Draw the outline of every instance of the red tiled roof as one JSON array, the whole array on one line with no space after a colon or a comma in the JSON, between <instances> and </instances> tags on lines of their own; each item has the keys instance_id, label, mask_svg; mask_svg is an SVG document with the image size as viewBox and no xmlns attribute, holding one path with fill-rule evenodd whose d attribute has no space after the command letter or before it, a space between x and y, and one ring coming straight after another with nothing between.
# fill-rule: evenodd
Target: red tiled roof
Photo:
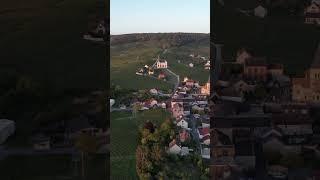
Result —
<instances>
[{"instance_id":1,"label":"red tiled roof","mask_svg":"<svg viewBox=\"0 0 320 180\"><path fill-rule=\"evenodd\" d=\"M202 134L202 136L210 133L210 131L209 127L205 127L207 128L200 128L198 129L200 134L201 136Z\"/></svg>"},{"instance_id":2,"label":"red tiled roof","mask_svg":"<svg viewBox=\"0 0 320 180\"><path fill-rule=\"evenodd\" d=\"M186 130L182 130L179 135L181 141L184 141L189 138L189 134Z\"/></svg>"},{"instance_id":3,"label":"red tiled roof","mask_svg":"<svg viewBox=\"0 0 320 180\"><path fill-rule=\"evenodd\" d=\"M202 138L202 141L206 141L206 140L210 139L210 134L205 136Z\"/></svg>"}]
</instances>

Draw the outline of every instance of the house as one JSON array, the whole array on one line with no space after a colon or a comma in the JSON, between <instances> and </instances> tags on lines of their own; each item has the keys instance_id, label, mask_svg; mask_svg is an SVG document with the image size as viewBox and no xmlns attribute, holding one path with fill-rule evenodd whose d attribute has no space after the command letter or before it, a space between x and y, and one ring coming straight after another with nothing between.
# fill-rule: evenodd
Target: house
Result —
<instances>
[{"instance_id":1,"label":"house","mask_svg":"<svg viewBox=\"0 0 320 180\"><path fill-rule=\"evenodd\" d=\"M257 58L251 58L247 59L247 60L244 66L244 75L246 79L256 81L266 81L267 79L267 69L266 58L261 57L259 58L255 57Z\"/></svg>"},{"instance_id":2,"label":"house","mask_svg":"<svg viewBox=\"0 0 320 180\"><path fill-rule=\"evenodd\" d=\"M155 99L151 98L153 99L147 100L148 101L144 102L144 106L149 108L154 107L156 107L158 103Z\"/></svg>"},{"instance_id":3,"label":"house","mask_svg":"<svg viewBox=\"0 0 320 180\"><path fill-rule=\"evenodd\" d=\"M200 92L201 90L201 94L210 95L210 80L203 86L202 85Z\"/></svg>"},{"instance_id":4,"label":"house","mask_svg":"<svg viewBox=\"0 0 320 180\"><path fill-rule=\"evenodd\" d=\"M168 66L168 64L166 60L159 59L159 56L156 63L156 68L159 69L166 69Z\"/></svg>"},{"instance_id":5,"label":"house","mask_svg":"<svg viewBox=\"0 0 320 180\"><path fill-rule=\"evenodd\" d=\"M194 65L193 63L189 63L189 67L191 68L195 66Z\"/></svg>"},{"instance_id":6,"label":"house","mask_svg":"<svg viewBox=\"0 0 320 180\"><path fill-rule=\"evenodd\" d=\"M158 94L158 90L156 89L150 89L150 91L149 92L153 95L157 95Z\"/></svg>"},{"instance_id":7,"label":"house","mask_svg":"<svg viewBox=\"0 0 320 180\"><path fill-rule=\"evenodd\" d=\"M306 102L319 103L320 101L320 43L315 53L314 60L311 66L308 70L305 71L304 77L300 77L292 78L292 100L295 101L302 102Z\"/></svg>"},{"instance_id":8,"label":"house","mask_svg":"<svg viewBox=\"0 0 320 180\"><path fill-rule=\"evenodd\" d=\"M178 119L177 122L177 126L181 127L182 128L187 129L188 127L188 122L186 120L182 119Z\"/></svg>"},{"instance_id":9,"label":"house","mask_svg":"<svg viewBox=\"0 0 320 180\"><path fill-rule=\"evenodd\" d=\"M189 133L186 129L181 129L183 130L180 130L179 134L179 138L180 142L184 142L188 140L190 138L190 134Z\"/></svg>"},{"instance_id":10,"label":"house","mask_svg":"<svg viewBox=\"0 0 320 180\"><path fill-rule=\"evenodd\" d=\"M189 155L189 148L187 147L182 147L181 150L180 155L183 156Z\"/></svg>"},{"instance_id":11,"label":"house","mask_svg":"<svg viewBox=\"0 0 320 180\"><path fill-rule=\"evenodd\" d=\"M238 50L236 56L236 62L240 64L245 64L246 60L252 57L251 53L249 53L247 49L243 48L242 48Z\"/></svg>"},{"instance_id":12,"label":"house","mask_svg":"<svg viewBox=\"0 0 320 180\"><path fill-rule=\"evenodd\" d=\"M115 100L114 99L110 99L110 107L111 107L115 104Z\"/></svg>"},{"instance_id":13,"label":"house","mask_svg":"<svg viewBox=\"0 0 320 180\"><path fill-rule=\"evenodd\" d=\"M320 5L319 1L317 1L313 0L310 5L306 7L304 11L305 19L305 23L308 24L315 24L320 25Z\"/></svg>"},{"instance_id":14,"label":"house","mask_svg":"<svg viewBox=\"0 0 320 180\"><path fill-rule=\"evenodd\" d=\"M256 17L263 18L267 15L267 9L265 8L261 5L260 5L255 8L254 9L254 14Z\"/></svg>"},{"instance_id":15,"label":"house","mask_svg":"<svg viewBox=\"0 0 320 180\"><path fill-rule=\"evenodd\" d=\"M148 73L149 75L153 75L154 74L154 70L150 68L149 67Z\"/></svg>"},{"instance_id":16,"label":"house","mask_svg":"<svg viewBox=\"0 0 320 180\"><path fill-rule=\"evenodd\" d=\"M172 109L173 117L176 118L183 115L184 114L183 105L182 103L173 103L172 105Z\"/></svg>"},{"instance_id":17,"label":"house","mask_svg":"<svg viewBox=\"0 0 320 180\"><path fill-rule=\"evenodd\" d=\"M45 150L49 150L51 146L50 145L50 137L46 136L43 134L37 134L33 136L31 141L32 141L34 151L35 150L40 151Z\"/></svg>"},{"instance_id":18,"label":"house","mask_svg":"<svg viewBox=\"0 0 320 180\"><path fill-rule=\"evenodd\" d=\"M194 86L195 81L190 79L188 79L185 83L186 86L190 87Z\"/></svg>"},{"instance_id":19,"label":"house","mask_svg":"<svg viewBox=\"0 0 320 180\"><path fill-rule=\"evenodd\" d=\"M208 135L210 135L210 128L208 127L204 128L200 127L202 128L198 128L197 132L198 131L199 138L201 139Z\"/></svg>"},{"instance_id":20,"label":"house","mask_svg":"<svg viewBox=\"0 0 320 180\"><path fill-rule=\"evenodd\" d=\"M269 64L267 67L268 71L268 75L269 74L273 77L279 76L283 75L284 69L283 64Z\"/></svg>"},{"instance_id":21,"label":"house","mask_svg":"<svg viewBox=\"0 0 320 180\"><path fill-rule=\"evenodd\" d=\"M204 67L206 70L210 70L210 61L207 61L205 65L204 66Z\"/></svg>"},{"instance_id":22,"label":"house","mask_svg":"<svg viewBox=\"0 0 320 180\"><path fill-rule=\"evenodd\" d=\"M15 123L14 121L6 119L0 119L0 144L4 143L6 141L8 137L14 134L16 128Z\"/></svg>"},{"instance_id":23,"label":"house","mask_svg":"<svg viewBox=\"0 0 320 180\"><path fill-rule=\"evenodd\" d=\"M164 109L168 108L167 107L167 104L163 102L163 103L160 104L160 107Z\"/></svg>"},{"instance_id":24,"label":"house","mask_svg":"<svg viewBox=\"0 0 320 180\"><path fill-rule=\"evenodd\" d=\"M160 72L158 76L158 79L165 79L166 77L166 75L162 72Z\"/></svg>"},{"instance_id":25,"label":"house","mask_svg":"<svg viewBox=\"0 0 320 180\"><path fill-rule=\"evenodd\" d=\"M205 147L201 149L201 154L202 158L206 159L210 159L210 148Z\"/></svg>"},{"instance_id":26,"label":"house","mask_svg":"<svg viewBox=\"0 0 320 180\"><path fill-rule=\"evenodd\" d=\"M174 139L170 142L168 150L169 155L170 154L176 154L177 155L181 153L182 148L178 145L177 144L176 140Z\"/></svg>"},{"instance_id":27,"label":"house","mask_svg":"<svg viewBox=\"0 0 320 180\"><path fill-rule=\"evenodd\" d=\"M206 145L210 145L210 133L209 135L205 135L201 140L202 143Z\"/></svg>"}]
</instances>

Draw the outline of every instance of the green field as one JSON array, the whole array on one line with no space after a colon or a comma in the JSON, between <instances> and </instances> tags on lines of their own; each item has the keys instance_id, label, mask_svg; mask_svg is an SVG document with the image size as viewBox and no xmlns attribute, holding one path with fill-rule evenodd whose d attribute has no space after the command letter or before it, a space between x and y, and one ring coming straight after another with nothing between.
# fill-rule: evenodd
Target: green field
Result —
<instances>
[{"instance_id":1,"label":"green field","mask_svg":"<svg viewBox=\"0 0 320 180\"><path fill-rule=\"evenodd\" d=\"M147 111L137 114L137 118L131 118L131 113L121 112L115 112L111 113L111 155L110 159L111 169L111 177L115 179L136 179L135 154L136 149L138 142L138 127L148 120L156 124L158 124L165 119L170 117L169 113L163 110L159 109L160 110L151 110Z\"/></svg>"},{"instance_id":2,"label":"green field","mask_svg":"<svg viewBox=\"0 0 320 180\"><path fill-rule=\"evenodd\" d=\"M12 0L2 0L0 10L0 21L1 25L0 32L1 66L0 71L4 68L9 67L23 73L31 76L35 79L48 84L52 89L79 88L104 88L106 81L106 46L101 44L95 44L82 39L83 33L89 30L88 25L91 20L99 20L92 17L96 16L103 17L103 7L97 7L97 3L105 1L95 0L32 0L28 1Z\"/></svg>"},{"instance_id":3,"label":"green field","mask_svg":"<svg viewBox=\"0 0 320 180\"><path fill-rule=\"evenodd\" d=\"M164 55L168 61L170 67L169 68L174 72L179 75L181 80L185 77L189 77L200 82L200 83L204 83L208 81L210 70L205 70L203 66L204 65L199 65L195 64L194 60L190 57L188 56L192 53L198 53L202 56L204 56L208 58L210 55L210 47L209 42L203 42L199 44L189 44L182 46L173 48L168 50L168 53ZM191 68L187 65L192 62L196 65L192 68ZM178 60L180 60L180 63L178 63Z\"/></svg>"},{"instance_id":4,"label":"green field","mask_svg":"<svg viewBox=\"0 0 320 180\"><path fill-rule=\"evenodd\" d=\"M110 52L111 56L110 71L111 81L109 82L119 85L124 88L133 89L141 89L152 88L157 87L161 89L168 89L173 87L173 85L169 83L143 76L139 76L135 74L137 70L146 64L151 65L155 62L152 60L161 50L158 48L148 46L148 44L138 43L129 43L124 45L111 46Z\"/></svg>"},{"instance_id":5,"label":"green field","mask_svg":"<svg viewBox=\"0 0 320 180\"><path fill-rule=\"evenodd\" d=\"M71 156L62 155L60 156L52 156L40 155L38 156L13 156L0 161L0 170L1 168L0 179L3 180L72 180L81 179L80 175L81 175L79 168L77 169L75 164L72 163ZM107 178L106 168L106 163L105 158L100 156L96 155L96 157L91 156L86 167L87 179L104 180ZM78 167L80 167L80 164L77 164Z\"/></svg>"},{"instance_id":6,"label":"green field","mask_svg":"<svg viewBox=\"0 0 320 180\"><path fill-rule=\"evenodd\" d=\"M111 67L110 71L111 75L111 83L118 85L124 88L135 89L142 89L157 88L166 90L173 87L172 83L154 79L152 78L135 75L135 72L146 64L151 65L155 62L155 58L159 55L167 60L168 62L169 69L182 77L184 76L188 76L196 80L203 82L207 81L209 75L209 71L203 69L203 66L190 69L187 65L186 61L191 53L198 53L204 56L209 57L209 53L210 49L209 42L205 41L195 42L188 43L181 46L174 46L167 49L167 54L162 54L163 49L158 47L159 42L154 40L150 41L141 41L112 45L110 50L111 58ZM177 59L181 60L184 64L179 64Z\"/></svg>"}]
</instances>

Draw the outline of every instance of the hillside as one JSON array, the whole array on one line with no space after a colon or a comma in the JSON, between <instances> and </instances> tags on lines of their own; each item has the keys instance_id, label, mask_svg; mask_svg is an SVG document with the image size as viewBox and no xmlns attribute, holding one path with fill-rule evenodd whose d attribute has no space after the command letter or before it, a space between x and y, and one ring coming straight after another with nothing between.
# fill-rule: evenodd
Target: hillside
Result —
<instances>
[{"instance_id":1,"label":"hillside","mask_svg":"<svg viewBox=\"0 0 320 180\"><path fill-rule=\"evenodd\" d=\"M283 9L291 4L294 4L294 1L278 2L278 4L273 1L273 3L266 5L270 13L269 15L262 19L254 16L248 16L237 11L238 8L246 10L251 10L258 5L257 0L248 0L239 2L235 0L224 0L224 7L216 1L214 2L217 4L213 10L215 14L213 27L213 31L217 38L216 41L222 42L224 45L224 51L223 51L225 59L234 59L237 50L241 47L251 47L257 56L266 56L269 62L283 63L288 74L292 75L302 73L305 69L309 67L313 59L314 54L320 39L320 28L312 25L307 25L303 23L303 17L300 10L304 4L298 2L294 5L298 6L291 9L297 9L297 12L289 15Z\"/></svg>"},{"instance_id":2,"label":"hillside","mask_svg":"<svg viewBox=\"0 0 320 180\"><path fill-rule=\"evenodd\" d=\"M99 20L97 17L103 17L104 1L98 0L32 0L28 1L12 0L5 0L1 2L0 13L0 21L1 25L0 32L0 46L1 52L0 56L1 62L1 69L8 67L33 78L37 81L50 84L51 88L59 89L76 88L104 88L106 79L105 73L106 53L105 46L91 43L82 39L83 33L87 31L90 21Z\"/></svg>"},{"instance_id":3,"label":"hillside","mask_svg":"<svg viewBox=\"0 0 320 180\"><path fill-rule=\"evenodd\" d=\"M136 70L146 64L151 65L155 62L155 58L159 55L167 60L169 65L170 70L181 76L189 76L204 83L208 79L209 73L208 69L205 71L202 66L191 68L187 67L187 64L192 61L189 56L190 54L195 53L204 56L209 57L210 46L209 43L209 34L183 33L155 33L151 34L131 34L111 36L111 46L110 50L111 58L111 67L110 71L111 75L111 83L127 88L134 89L154 88L155 87L162 89L173 88L172 84L158 80L152 79L149 77L143 77L135 75Z\"/></svg>"}]
</instances>

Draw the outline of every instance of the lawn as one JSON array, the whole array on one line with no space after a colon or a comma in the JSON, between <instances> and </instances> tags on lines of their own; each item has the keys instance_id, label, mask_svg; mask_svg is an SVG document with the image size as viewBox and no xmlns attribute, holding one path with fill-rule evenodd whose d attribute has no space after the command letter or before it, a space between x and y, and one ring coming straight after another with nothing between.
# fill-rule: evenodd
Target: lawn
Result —
<instances>
[{"instance_id":1,"label":"lawn","mask_svg":"<svg viewBox=\"0 0 320 180\"><path fill-rule=\"evenodd\" d=\"M138 127L148 120L157 124L161 122L165 119L170 117L169 113L161 109L151 110L143 112L137 114L136 118L131 118L131 113L123 112L111 112L111 155L110 159L111 169L111 177L115 179L136 179L135 154L136 149L138 142Z\"/></svg>"}]
</instances>

